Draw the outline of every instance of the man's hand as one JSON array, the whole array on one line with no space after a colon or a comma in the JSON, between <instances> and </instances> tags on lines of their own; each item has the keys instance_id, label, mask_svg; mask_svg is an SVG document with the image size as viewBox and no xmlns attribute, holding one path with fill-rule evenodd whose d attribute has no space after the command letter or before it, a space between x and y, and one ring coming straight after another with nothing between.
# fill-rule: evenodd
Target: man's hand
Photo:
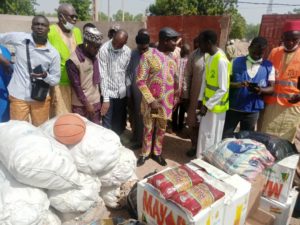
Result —
<instances>
[{"instance_id":1,"label":"man's hand","mask_svg":"<svg viewBox=\"0 0 300 225\"><path fill-rule=\"evenodd\" d=\"M252 93L253 91L254 93L259 95L260 93L261 95L261 88L259 87L255 87L252 89Z\"/></svg>"},{"instance_id":2,"label":"man's hand","mask_svg":"<svg viewBox=\"0 0 300 225\"><path fill-rule=\"evenodd\" d=\"M103 102L101 109L101 116L105 116L110 106L110 103L108 102Z\"/></svg>"},{"instance_id":3,"label":"man's hand","mask_svg":"<svg viewBox=\"0 0 300 225\"><path fill-rule=\"evenodd\" d=\"M247 81L242 81L244 82L240 82L240 87L248 87L249 86L249 82Z\"/></svg>"},{"instance_id":4,"label":"man's hand","mask_svg":"<svg viewBox=\"0 0 300 225\"><path fill-rule=\"evenodd\" d=\"M44 73L38 73L40 74L35 73L31 73L31 76L34 78L42 78L43 79L47 77L47 72L42 72Z\"/></svg>"},{"instance_id":5,"label":"man's hand","mask_svg":"<svg viewBox=\"0 0 300 225\"><path fill-rule=\"evenodd\" d=\"M94 115L95 114L95 110L93 105L89 103L88 103L86 107L87 110L89 114Z\"/></svg>"},{"instance_id":6,"label":"man's hand","mask_svg":"<svg viewBox=\"0 0 300 225\"><path fill-rule=\"evenodd\" d=\"M208 108L204 105L203 104L200 108L199 115L203 117L204 116L206 115Z\"/></svg>"},{"instance_id":7,"label":"man's hand","mask_svg":"<svg viewBox=\"0 0 300 225\"><path fill-rule=\"evenodd\" d=\"M294 104L299 102L300 100L300 94L296 94L292 95L292 97L287 101L290 103Z\"/></svg>"},{"instance_id":8,"label":"man's hand","mask_svg":"<svg viewBox=\"0 0 300 225\"><path fill-rule=\"evenodd\" d=\"M154 100L154 101L150 103L151 110L151 114L157 114L158 112L159 104L157 100Z\"/></svg>"},{"instance_id":9,"label":"man's hand","mask_svg":"<svg viewBox=\"0 0 300 225\"><path fill-rule=\"evenodd\" d=\"M150 103L151 110L152 109L157 110L159 108L159 104L157 100L154 100L154 101Z\"/></svg>"}]
</instances>

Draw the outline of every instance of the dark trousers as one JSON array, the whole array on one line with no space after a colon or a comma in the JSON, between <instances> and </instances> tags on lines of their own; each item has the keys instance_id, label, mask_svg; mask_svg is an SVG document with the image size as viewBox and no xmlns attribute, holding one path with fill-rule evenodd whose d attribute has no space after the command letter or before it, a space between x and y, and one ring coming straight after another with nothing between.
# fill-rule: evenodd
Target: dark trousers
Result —
<instances>
[{"instance_id":1,"label":"dark trousers","mask_svg":"<svg viewBox=\"0 0 300 225\"><path fill-rule=\"evenodd\" d=\"M254 131L255 130L255 126L257 122L259 116L259 112L249 112L251 113L245 112L241 112L232 110L228 110L226 113L226 117L225 122L223 133L223 138L227 137L231 137L239 122L240 124L240 130Z\"/></svg>"},{"instance_id":2,"label":"dark trousers","mask_svg":"<svg viewBox=\"0 0 300 225\"><path fill-rule=\"evenodd\" d=\"M129 119L131 125L132 131L132 141L137 143L142 144L143 140L143 131L144 127L143 122L143 118L141 112L141 105L142 95L136 84L132 84L130 87L130 95L127 96L128 109Z\"/></svg>"},{"instance_id":3,"label":"dark trousers","mask_svg":"<svg viewBox=\"0 0 300 225\"><path fill-rule=\"evenodd\" d=\"M183 103L179 103L176 107L174 111L173 110L172 119L172 127L173 131L180 130L184 129L183 128L184 119L185 113L186 112L185 107Z\"/></svg>"},{"instance_id":4,"label":"dark trousers","mask_svg":"<svg viewBox=\"0 0 300 225\"><path fill-rule=\"evenodd\" d=\"M110 106L107 113L102 119L102 125L107 128L112 130L119 135L122 134L125 129L126 125L126 113L127 115L126 109L127 101L126 97L121 99L117 98L110 98Z\"/></svg>"}]
</instances>

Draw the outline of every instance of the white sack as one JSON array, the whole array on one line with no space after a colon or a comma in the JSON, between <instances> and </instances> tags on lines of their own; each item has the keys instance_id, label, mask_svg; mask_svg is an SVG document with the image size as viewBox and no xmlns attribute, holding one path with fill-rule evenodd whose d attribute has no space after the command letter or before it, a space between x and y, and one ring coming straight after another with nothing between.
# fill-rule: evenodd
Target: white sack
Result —
<instances>
[{"instance_id":1,"label":"white sack","mask_svg":"<svg viewBox=\"0 0 300 225\"><path fill-rule=\"evenodd\" d=\"M85 174L79 173L80 181L81 188L76 189L56 190L49 190L48 195L50 202L51 206L57 210L63 213L83 212L88 210L95 202L99 201L99 195L101 184L98 177L92 176Z\"/></svg>"},{"instance_id":2,"label":"white sack","mask_svg":"<svg viewBox=\"0 0 300 225\"><path fill-rule=\"evenodd\" d=\"M120 156L114 168L104 176L99 176L101 183L103 187L117 186L121 186L121 184L129 180L135 173L137 160L134 153L130 150L122 146L120 149Z\"/></svg>"},{"instance_id":3,"label":"white sack","mask_svg":"<svg viewBox=\"0 0 300 225\"><path fill-rule=\"evenodd\" d=\"M46 137L40 129L27 122L21 121L11 121L9 122L0 124L0 159L5 166L9 171L19 182L37 187L51 189L64 189L74 187L78 187L78 179L79 179L76 167L70 154L65 146L50 138Z\"/></svg>"},{"instance_id":4,"label":"white sack","mask_svg":"<svg viewBox=\"0 0 300 225\"><path fill-rule=\"evenodd\" d=\"M101 190L100 195L102 198L106 206L110 208L118 208L120 207L119 202L119 198L120 200L121 194L120 187L102 187Z\"/></svg>"},{"instance_id":5,"label":"white sack","mask_svg":"<svg viewBox=\"0 0 300 225\"><path fill-rule=\"evenodd\" d=\"M103 175L110 171L116 165L119 155L119 149L121 146L120 138L113 131L91 122L86 119L81 117L86 123L86 131L84 136L80 143L72 146L71 145L67 146L70 150L73 157L78 170L79 171L86 174L99 174ZM57 118L53 118L39 127L50 136L54 138L53 131L53 126Z\"/></svg>"},{"instance_id":6,"label":"white sack","mask_svg":"<svg viewBox=\"0 0 300 225\"><path fill-rule=\"evenodd\" d=\"M0 162L0 225L44 225L45 219L47 217L49 206L49 201L45 192L40 189L32 187L26 186L16 181L9 173Z\"/></svg>"},{"instance_id":7,"label":"white sack","mask_svg":"<svg viewBox=\"0 0 300 225\"><path fill-rule=\"evenodd\" d=\"M45 215L42 224L38 224L41 225L61 225L61 222L57 215L56 215L50 211L48 211Z\"/></svg>"}]
</instances>

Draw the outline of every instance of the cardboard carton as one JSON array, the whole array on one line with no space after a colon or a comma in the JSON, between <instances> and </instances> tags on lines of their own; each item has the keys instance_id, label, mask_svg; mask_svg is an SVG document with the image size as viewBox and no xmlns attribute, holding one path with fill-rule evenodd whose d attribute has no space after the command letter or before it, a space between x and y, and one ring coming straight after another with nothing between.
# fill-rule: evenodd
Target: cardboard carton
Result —
<instances>
[{"instance_id":1,"label":"cardboard carton","mask_svg":"<svg viewBox=\"0 0 300 225\"><path fill-rule=\"evenodd\" d=\"M266 169L264 173L267 178L264 189L263 194L266 198L271 199L278 201L282 203L286 203L288 199L290 190L291 190L296 168L297 168L297 164L299 160L299 155L297 154L298 155L293 155L286 158L280 161L275 164L270 168Z\"/></svg>"},{"instance_id":2,"label":"cardboard carton","mask_svg":"<svg viewBox=\"0 0 300 225\"><path fill-rule=\"evenodd\" d=\"M251 186L249 182L242 178L238 175L234 175L232 176L219 169L208 163L200 159L197 159L192 161L193 164L203 169L211 176L223 182L223 187L226 183L226 185L230 185L234 190L234 192L226 186L225 192L224 211L224 218L223 225L243 225L245 222L247 214L248 204ZM263 185L263 183L260 184Z\"/></svg>"},{"instance_id":3,"label":"cardboard carton","mask_svg":"<svg viewBox=\"0 0 300 225\"><path fill-rule=\"evenodd\" d=\"M295 206L298 195L298 192L294 189L292 189L288 198L287 202L284 204L274 200L265 198L266 197L261 197L260 202L260 208L275 216L275 220L274 225L288 225L290 221L293 210Z\"/></svg>"},{"instance_id":4,"label":"cardboard carton","mask_svg":"<svg viewBox=\"0 0 300 225\"><path fill-rule=\"evenodd\" d=\"M176 205L170 201L164 199L160 197L158 192L150 185L146 182L146 178L138 183L137 200L138 216L139 220L146 223L150 225L186 225L190 224L197 225L205 225L207 224L222 225L223 219L224 198L219 199L209 207L201 211L193 217L186 213Z\"/></svg>"},{"instance_id":5,"label":"cardboard carton","mask_svg":"<svg viewBox=\"0 0 300 225\"><path fill-rule=\"evenodd\" d=\"M273 225L275 220L275 216L259 208L258 207L252 215L247 219L245 225Z\"/></svg>"},{"instance_id":6,"label":"cardboard carton","mask_svg":"<svg viewBox=\"0 0 300 225\"><path fill-rule=\"evenodd\" d=\"M247 214L247 218L252 214L257 211L258 207L259 207L260 199L261 196L263 191L266 178L263 174L259 174L251 183L251 187L249 199L248 206Z\"/></svg>"}]
</instances>

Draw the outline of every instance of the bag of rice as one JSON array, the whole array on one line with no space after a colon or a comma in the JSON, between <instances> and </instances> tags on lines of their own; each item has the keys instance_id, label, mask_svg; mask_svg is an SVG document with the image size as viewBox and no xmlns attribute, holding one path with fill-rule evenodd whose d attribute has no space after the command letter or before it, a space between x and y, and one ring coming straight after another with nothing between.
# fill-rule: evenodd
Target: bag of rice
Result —
<instances>
[{"instance_id":1,"label":"bag of rice","mask_svg":"<svg viewBox=\"0 0 300 225\"><path fill-rule=\"evenodd\" d=\"M195 172L189 168L185 165L181 165L181 166L176 167L155 175L151 177L148 179L148 183L155 187L160 193L163 197L167 199L171 197L173 195L179 192L184 191L188 189L194 185L196 185L203 182L203 178L201 177Z\"/></svg>"},{"instance_id":2,"label":"bag of rice","mask_svg":"<svg viewBox=\"0 0 300 225\"><path fill-rule=\"evenodd\" d=\"M220 191L217 189L206 183L200 183L186 190L175 194L169 199L179 206L185 211L191 215L194 216L200 212L200 210L202 210L208 207L214 203L216 201L224 196L224 192Z\"/></svg>"}]
</instances>

